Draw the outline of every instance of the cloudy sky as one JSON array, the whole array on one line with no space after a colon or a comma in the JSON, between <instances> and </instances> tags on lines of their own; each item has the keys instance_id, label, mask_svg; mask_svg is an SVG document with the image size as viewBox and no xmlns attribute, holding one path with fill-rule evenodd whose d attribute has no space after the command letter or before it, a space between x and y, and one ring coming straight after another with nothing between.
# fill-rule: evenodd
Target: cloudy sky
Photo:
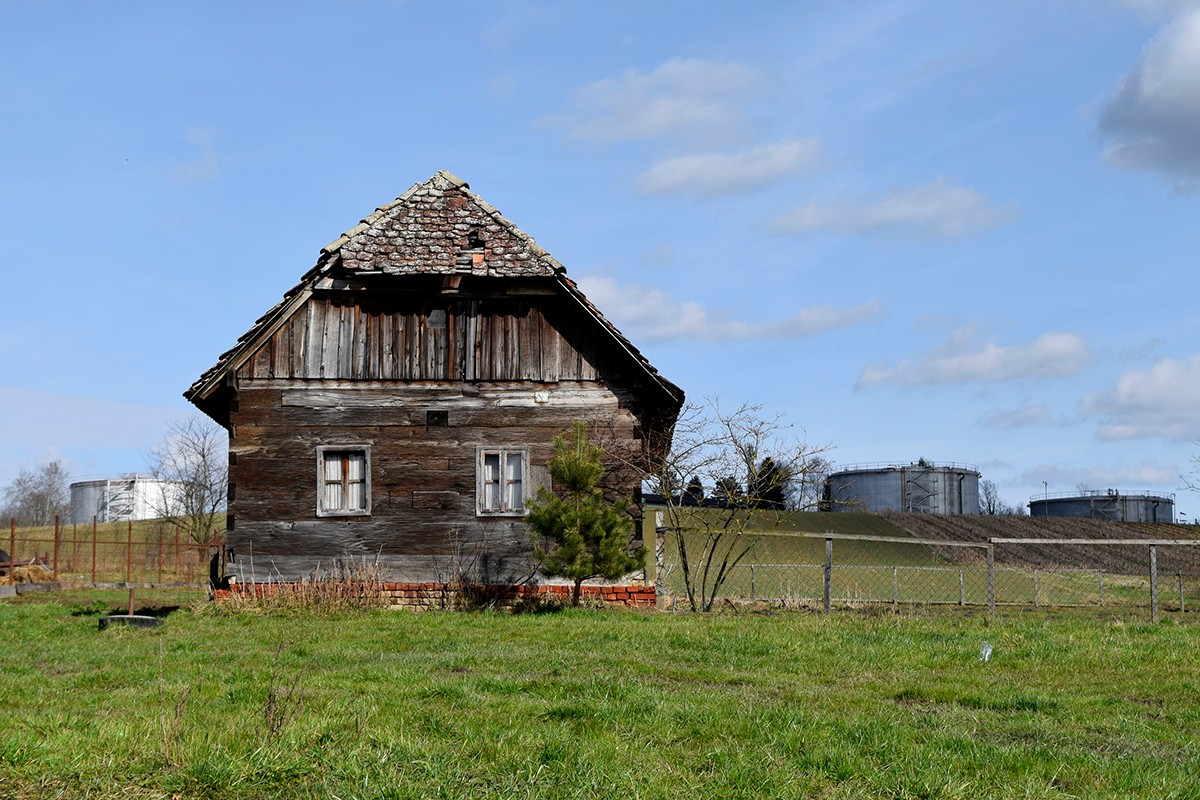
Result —
<instances>
[{"instance_id":1,"label":"cloudy sky","mask_svg":"<svg viewBox=\"0 0 1200 800\"><path fill-rule=\"evenodd\" d=\"M76 478L139 470L169 422L190 413L180 394L313 264L320 248L379 205L443 168L456 173L561 261L595 302L688 395L781 411L839 463L941 461L976 463L1009 502L1024 503L1031 494L1088 487L1175 492L1200 446L1200 273L1200 4L1094 0L693 3L384 2L0 3L0 235L5 245L0 392L0 483L48 458L63 458ZM1177 508L1200 512L1186 492Z\"/></svg>"}]
</instances>

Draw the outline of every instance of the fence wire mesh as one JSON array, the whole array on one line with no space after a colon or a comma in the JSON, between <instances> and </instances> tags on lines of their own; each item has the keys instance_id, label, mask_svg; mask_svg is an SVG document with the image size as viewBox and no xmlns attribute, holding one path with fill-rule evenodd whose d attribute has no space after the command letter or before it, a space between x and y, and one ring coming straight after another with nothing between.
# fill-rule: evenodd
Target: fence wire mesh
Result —
<instances>
[{"instance_id":1,"label":"fence wire mesh","mask_svg":"<svg viewBox=\"0 0 1200 800\"><path fill-rule=\"evenodd\" d=\"M986 542L945 541L836 534L781 532L726 533L694 529L660 531L657 585L671 607L748 601L786 606L839 606L863 604L938 605L983 608L1006 606L1107 609L1144 612L1157 620L1158 612L1200 611L1200 541L1184 540L1106 541L993 539Z\"/></svg>"},{"instance_id":2,"label":"fence wire mesh","mask_svg":"<svg viewBox=\"0 0 1200 800\"><path fill-rule=\"evenodd\" d=\"M53 584L69 588L94 587L165 587L185 589L195 593L208 590L210 575L210 559L219 551L220 537L214 532L209 541L196 541L178 526L167 520L74 524L60 524L38 527L20 527L11 521L0 540L0 586L13 586L18 593L36 585Z\"/></svg>"}]
</instances>

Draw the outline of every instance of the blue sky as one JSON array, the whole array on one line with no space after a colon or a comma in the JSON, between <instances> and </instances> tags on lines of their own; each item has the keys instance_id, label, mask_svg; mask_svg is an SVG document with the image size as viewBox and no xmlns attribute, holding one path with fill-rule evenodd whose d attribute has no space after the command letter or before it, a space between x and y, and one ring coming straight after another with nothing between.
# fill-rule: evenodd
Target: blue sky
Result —
<instances>
[{"instance_id":1,"label":"blue sky","mask_svg":"<svg viewBox=\"0 0 1200 800\"><path fill-rule=\"evenodd\" d=\"M664 374L694 397L757 403L786 415L840 464L928 460L975 463L1016 504L1044 487L1177 491L1200 439L1200 319L1195 313L1200 226L1200 5L1183 2L931 2L592 3L0 2L0 210L5 290L0 296L4 359L0 382L0 483L48 458L63 458L75 478L140 470L170 421L191 413L180 393L313 264L320 248L378 206L443 168L454 172L549 251Z\"/></svg>"}]
</instances>

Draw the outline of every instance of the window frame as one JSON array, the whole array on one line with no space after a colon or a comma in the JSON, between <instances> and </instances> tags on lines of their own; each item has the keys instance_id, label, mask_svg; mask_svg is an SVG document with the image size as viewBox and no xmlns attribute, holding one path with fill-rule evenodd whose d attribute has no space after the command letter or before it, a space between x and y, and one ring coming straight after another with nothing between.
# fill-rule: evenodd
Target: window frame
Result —
<instances>
[{"instance_id":1,"label":"window frame","mask_svg":"<svg viewBox=\"0 0 1200 800\"><path fill-rule=\"evenodd\" d=\"M476 456L476 517L523 517L527 514L530 495L530 450L529 446L499 447L478 446ZM507 507L506 498L508 494L504 489L508 482L507 464L512 455L519 455L521 460L521 508L517 510ZM499 508L485 508L486 486L485 459L488 455L498 455L499 473Z\"/></svg>"},{"instance_id":2,"label":"window frame","mask_svg":"<svg viewBox=\"0 0 1200 800\"><path fill-rule=\"evenodd\" d=\"M363 444L318 445L316 451L317 480L316 513L318 517L353 517L370 516L372 512L371 445ZM325 473L326 457L331 454L362 455L364 476L363 482L364 504L362 508L343 508L329 509L324 506L326 483ZM348 486L348 479L343 472L343 487Z\"/></svg>"}]
</instances>

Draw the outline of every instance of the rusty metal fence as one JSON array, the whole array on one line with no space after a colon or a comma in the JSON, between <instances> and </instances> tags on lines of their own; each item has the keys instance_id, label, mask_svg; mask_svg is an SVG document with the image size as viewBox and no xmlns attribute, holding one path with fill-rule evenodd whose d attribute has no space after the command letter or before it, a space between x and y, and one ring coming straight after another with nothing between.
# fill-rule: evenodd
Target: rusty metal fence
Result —
<instances>
[{"instance_id":1,"label":"rusty metal fence","mask_svg":"<svg viewBox=\"0 0 1200 800\"><path fill-rule=\"evenodd\" d=\"M18 585L51 582L73 587L102 586L165 586L196 587L208 585L210 560L220 549L221 539L216 530L205 536L206 541L196 541L178 525L166 520L98 523L94 518L89 524L62 524L57 517L53 526L23 528L11 520L0 545L0 584Z\"/></svg>"},{"instance_id":2,"label":"rusty metal fence","mask_svg":"<svg viewBox=\"0 0 1200 800\"><path fill-rule=\"evenodd\" d=\"M714 597L721 602L752 602L823 609L870 604L902 606L950 606L994 610L998 607L1091 608L1144 614L1157 622L1162 612L1179 613L1200 611L1200 539L993 539L971 542L826 533L728 533L714 536L711 532L667 530L660 539L656 584L670 608L688 607L696 598Z\"/></svg>"}]
</instances>

